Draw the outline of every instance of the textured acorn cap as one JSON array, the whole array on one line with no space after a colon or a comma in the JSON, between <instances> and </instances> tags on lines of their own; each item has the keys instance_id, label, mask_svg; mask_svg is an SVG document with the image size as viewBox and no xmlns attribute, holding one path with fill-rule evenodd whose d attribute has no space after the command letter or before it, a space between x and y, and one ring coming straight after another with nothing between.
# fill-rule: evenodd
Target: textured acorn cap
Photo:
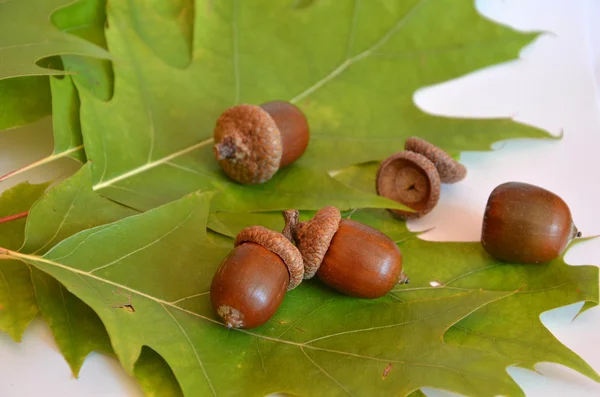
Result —
<instances>
[{"instance_id":1,"label":"textured acorn cap","mask_svg":"<svg viewBox=\"0 0 600 397\"><path fill-rule=\"evenodd\" d=\"M283 233L287 238L293 238L302 256L304 264L304 279L310 279L315 275L319 268L333 238L339 227L341 219L341 214L338 208L329 206L322 209L309 221L298 223L298 211L294 210L289 210L282 212L286 223Z\"/></svg>"},{"instance_id":2,"label":"textured acorn cap","mask_svg":"<svg viewBox=\"0 0 600 397\"><path fill-rule=\"evenodd\" d=\"M395 154L384 160L377 171L376 182L377 193L381 196L386 197L417 211L411 212L394 209L388 209L391 213L403 219L409 219L418 218L430 212L438 202L440 193L440 179L439 174L434 164L424 156L415 152L406 151Z\"/></svg>"},{"instance_id":3,"label":"textured acorn cap","mask_svg":"<svg viewBox=\"0 0 600 397\"><path fill-rule=\"evenodd\" d=\"M292 290L300 284L303 279L304 271L302 256L297 248L284 235L261 226L252 226L244 229L237 235L234 246L238 246L246 242L252 242L260 245L279 256L283 261L287 267L290 276L290 280L288 290Z\"/></svg>"},{"instance_id":4,"label":"textured acorn cap","mask_svg":"<svg viewBox=\"0 0 600 397\"><path fill-rule=\"evenodd\" d=\"M262 183L270 179L278 171L282 155L282 141L280 132L273 118L262 107L251 105L239 105L228 109L218 118L214 132L214 143L213 150L216 158L227 175L232 179L244 184L255 184Z\"/></svg>"},{"instance_id":5,"label":"textured acorn cap","mask_svg":"<svg viewBox=\"0 0 600 397\"><path fill-rule=\"evenodd\" d=\"M441 183L455 183L465 178L467 173L466 167L452 158L449 154L436 146L418 137L409 137L405 143L405 150L406 150L418 153L426 157L434 164L438 171Z\"/></svg>"}]
</instances>

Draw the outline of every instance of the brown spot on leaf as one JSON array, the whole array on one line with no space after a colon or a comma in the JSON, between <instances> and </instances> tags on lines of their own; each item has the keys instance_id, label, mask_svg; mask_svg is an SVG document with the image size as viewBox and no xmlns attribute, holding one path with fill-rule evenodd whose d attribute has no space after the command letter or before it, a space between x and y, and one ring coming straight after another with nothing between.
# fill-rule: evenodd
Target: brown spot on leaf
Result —
<instances>
[{"instance_id":1,"label":"brown spot on leaf","mask_svg":"<svg viewBox=\"0 0 600 397\"><path fill-rule=\"evenodd\" d=\"M393 366L391 363L387 365L383 372L382 377L384 380L387 377Z\"/></svg>"},{"instance_id":2,"label":"brown spot on leaf","mask_svg":"<svg viewBox=\"0 0 600 397\"><path fill-rule=\"evenodd\" d=\"M115 308L119 308L125 310L129 312L135 312L135 308L130 304L125 304L123 305L118 306Z\"/></svg>"},{"instance_id":3,"label":"brown spot on leaf","mask_svg":"<svg viewBox=\"0 0 600 397\"><path fill-rule=\"evenodd\" d=\"M132 313L136 311L134 307L131 302L131 294L127 294L123 292L125 291L120 290L118 291L112 291L113 296L114 295L119 295L123 296L127 298L127 303L122 304L114 306L113 307L113 308L118 309L122 309L128 312Z\"/></svg>"}]
</instances>

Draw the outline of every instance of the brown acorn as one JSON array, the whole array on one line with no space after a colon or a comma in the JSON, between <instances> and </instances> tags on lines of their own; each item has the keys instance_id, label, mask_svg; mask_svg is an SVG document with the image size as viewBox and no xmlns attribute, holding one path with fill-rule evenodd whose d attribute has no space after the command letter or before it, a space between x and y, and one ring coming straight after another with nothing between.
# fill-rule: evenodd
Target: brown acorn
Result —
<instances>
[{"instance_id":1,"label":"brown acorn","mask_svg":"<svg viewBox=\"0 0 600 397\"><path fill-rule=\"evenodd\" d=\"M281 101L271 101L260 106L248 105L238 105L228 109L218 118L214 132L214 142L213 151L217 160L227 175L232 179L244 184L256 184L263 183L271 178L279 168L292 163L298 159L305 151L309 140L309 128L307 120L303 113L296 107L289 103Z\"/></svg>"},{"instance_id":2,"label":"brown acorn","mask_svg":"<svg viewBox=\"0 0 600 397\"><path fill-rule=\"evenodd\" d=\"M303 258L305 269L304 278L310 278L316 275L325 284L347 295L362 298L379 298L388 293L396 284L408 282L402 270L402 255L396 244L387 236L375 229L355 221L341 218L339 210L334 207L324 207L310 221L298 223L298 210L288 210L283 212L286 224L283 234L295 242Z\"/></svg>"},{"instance_id":3,"label":"brown acorn","mask_svg":"<svg viewBox=\"0 0 600 397\"><path fill-rule=\"evenodd\" d=\"M227 328L252 328L262 325L272 317L282 302L286 291L294 288L299 285L303 278L304 271L301 254L293 244L281 234L259 226L252 226L241 231L236 238L235 247L223 261L213 278L210 291L211 304L216 313L224 322Z\"/></svg>"},{"instance_id":4,"label":"brown acorn","mask_svg":"<svg viewBox=\"0 0 600 397\"><path fill-rule=\"evenodd\" d=\"M382 162L377 172L376 179L376 188L378 195L394 200L414 210L415 212L393 209L388 210L393 214L403 219L419 218L432 211L439 199L440 193L440 181L439 174L435 166L431 161L421 154L407 151L394 154Z\"/></svg>"},{"instance_id":5,"label":"brown acorn","mask_svg":"<svg viewBox=\"0 0 600 397\"><path fill-rule=\"evenodd\" d=\"M486 251L495 258L506 262L530 264L547 262L556 258L562 254L571 240L582 235L575 226L568 206L559 196L541 187L519 182L509 182L497 186L490 195L485 209L482 230L481 242Z\"/></svg>"}]
</instances>

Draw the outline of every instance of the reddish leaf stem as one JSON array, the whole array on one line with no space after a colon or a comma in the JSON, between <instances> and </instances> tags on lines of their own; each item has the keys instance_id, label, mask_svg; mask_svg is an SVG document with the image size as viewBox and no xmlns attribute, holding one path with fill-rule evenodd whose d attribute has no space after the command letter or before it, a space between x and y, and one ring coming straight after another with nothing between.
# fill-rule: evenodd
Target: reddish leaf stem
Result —
<instances>
[{"instance_id":1,"label":"reddish leaf stem","mask_svg":"<svg viewBox=\"0 0 600 397\"><path fill-rule=\"evenodd\" d=\"M28 216L28 212L24 212L20 213L0 218L0 224L6 223L12 221L23 218L27 216Z\"/></svg>"}]
</instances>

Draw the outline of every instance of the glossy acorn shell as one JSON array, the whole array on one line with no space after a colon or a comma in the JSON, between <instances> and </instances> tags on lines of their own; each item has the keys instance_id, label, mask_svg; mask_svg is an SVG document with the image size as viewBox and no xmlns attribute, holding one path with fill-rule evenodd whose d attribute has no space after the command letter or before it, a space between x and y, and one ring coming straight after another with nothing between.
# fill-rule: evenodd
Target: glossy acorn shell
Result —
<instances>
[{"instance_id":1,"label":"glossy acorn shell","mask_svg":"<svg viewBox=\"0 0 600 397\"><path fill-rule=\"evenodd\" d=\"M246 242L233 249L221 264L213 278L210 291L211 305L215 311L229 328L253 328L262 325L272 317L282 303L289 284L289 274L288 269L283 261L278 255L255 243Z\"/></svg>"},{"instance_id":2,"label":"glossy acorn shell","mask_svg":"<svg viewBox=\"0 0 600 397\"><path fill-rule=\"evenodd\" d=\"M309 142L309 126L306 118L302 111L292 104L284 101L272 101L259 105L271 116L278 128L281 136L282 150L282 156L280 162L280 167L283 167L296 161L305 151Z\"/></svg>"},{"instance_id":3,"label":"glossy acorn shell","mask_svg":"<svg viewBox=\"0 0 600 397\"><path fill-rule=\"evenodd\" d=\"M507 262L528 264L549 262L562 254L571 240L579 234L573 223L571 213L566 203L557 195L545 189L529 184L517 182L509 182L495 187L488 200L485 211L482 230L481 242L486 251L495 258Z\"/></svg>"},{"instance_id":4,"label":"glossy acorn shell","mask_svg":"<svg viewBox=\"0 0 600 397\"><path fill-rule=\"evenodd\" d=\"M386 295L400 280L402 272L402 255L394 241L384 234L373 228L355 221L347 219L342 219L338 229L332 240L321 265L316 275L325 284L347 295L362 298L376 298Z\"/></svg>"}]
</instances>

